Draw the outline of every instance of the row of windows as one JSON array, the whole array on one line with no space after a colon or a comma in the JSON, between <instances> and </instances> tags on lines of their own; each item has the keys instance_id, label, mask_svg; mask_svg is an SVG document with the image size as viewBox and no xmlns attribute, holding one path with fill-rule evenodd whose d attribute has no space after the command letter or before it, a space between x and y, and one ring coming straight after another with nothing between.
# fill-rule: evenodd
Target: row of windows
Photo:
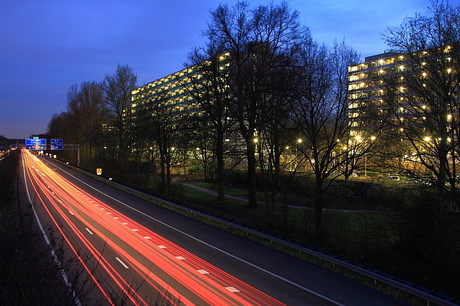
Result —
<instances>
[{"instance_id":1,"label":"row of windows","mask_svg":"<svg viewBox=\"0 0 460 306\"><path fill-rule=\"evenodd\" d=\"M349 72L354 72L371 68L384 66L389 65L393 65L398 62L402 62L406 60L406 56L402 55L388 57L388 55L394 55L391 53L386 53L379 56L375 56L376 60L372 61L368 61L361 63L357 65L349 66ZM430 57L433 54L439 55L440 53L447 54L451 53L453 49L452 46L445 46L447 47L437 48L420 52L414 53L417 57L421 59ZM445 57L449 62L451 59L450 57ZM369 57L365 59L370 59L374 57Z\"/></svg>"}]
</instances>

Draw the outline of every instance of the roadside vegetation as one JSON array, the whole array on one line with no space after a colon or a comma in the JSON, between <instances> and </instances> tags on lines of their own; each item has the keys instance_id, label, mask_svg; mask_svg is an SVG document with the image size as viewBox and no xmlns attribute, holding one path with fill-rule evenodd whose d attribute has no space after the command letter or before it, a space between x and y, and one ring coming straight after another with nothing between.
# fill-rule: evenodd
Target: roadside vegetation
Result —
<instances>
[{"instance_id":1,"label":"roadside vegetation","mask_svg":"<svg viewBox=\"0 0 460 306\"><path fill-rule=\"evenodd\" d=\"M320 243L315 242L314 211L307 193L300 191L309 187L292 185L287 192L291 199L287 223L283 220L282 205L278 205L278 213L268 222L264 205L260 205L256 208L248 208L246 200L240 201L230 197L224 201L217 201L213 195L182 184L175 186L181 195L183 204L195 209L287 240L298 244L316 248L370 267L456 298L460 298L457 285L460 281L460 264L458 260L460 253L460 215L447 213L440 214L436 207L436 194L431 186L389 182L370 182L366 179L356 178L347 184L339 185L335 190L337 194L330 194L330 199L341 199L337 201L329 201L324 212L324 238ZM241 183L227 188L227 195L247 199L247 189ZM216 190L217 186L211 182L195 181L189 183L211 190ZM264 194L260 188L258 197L262 199ZM372 191L363 193L363 188Z\"/></svg>"},{"instance_id":2,"label":"roadside vegetation","mask_svg":"<svg viewBox=\"0 0 460 306\"><path fill-rule=\"evenodd\" d=\"M17 200L17 182L20 151L11 151L0 163L0 284L0 305L69 305L73 303L73 299L61 281L59 269L52 260L49 251L43 248L41 237L35 232L31 230L30 218L32 217L29 212L20 211Z\"/></svg>"}]
</instances>

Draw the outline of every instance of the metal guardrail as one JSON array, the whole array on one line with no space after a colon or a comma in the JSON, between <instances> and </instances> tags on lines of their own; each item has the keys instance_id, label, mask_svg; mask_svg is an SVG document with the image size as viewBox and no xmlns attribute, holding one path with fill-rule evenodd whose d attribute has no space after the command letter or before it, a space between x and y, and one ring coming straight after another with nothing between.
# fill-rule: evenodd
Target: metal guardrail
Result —
<instances>
[{"instance_id":1,"label":"metal guardrail","mask_svg":"<svg viewBox=\"0 0 460 306\"><path fill-rule=\"evenodd\" d=\"M175 203L144 193L131 189L135 192L140 193L157 201L160 201L179 210L199 216L238 230L267 240L288 247L292 249L315 257L367 277L371 279L385 284L422 299L426 301L428 306L433 302L435 305L450 306L460 305L460 301L449 297L428 289L424 288L412 283L401 280L393 276L366 267L345 259L326 253L292 243L282 239L241 225L210 215L197 211L195 211Z\"/></svg>"},{"instance_id":2,"label":"metal guardrail","mask_svg":"<svg viewBox=\"0 0 460 306\"><path fill-rule=\"evenodd\" d=\"M398 289L427 301L427 305L434 303L437 305L460 305L460 301L454 299L440 294L434 291L420 287L415 284L397 279L396 277L368 268L345 259L341 258L292 243L276 237L263 233L235 224L228 224L228 225L249 233L288 247L295 250L299 251L318 258L325 261L365 276ZM229 223L224 220L220 220L221 223Z\"/></svg>"}]
</instances>

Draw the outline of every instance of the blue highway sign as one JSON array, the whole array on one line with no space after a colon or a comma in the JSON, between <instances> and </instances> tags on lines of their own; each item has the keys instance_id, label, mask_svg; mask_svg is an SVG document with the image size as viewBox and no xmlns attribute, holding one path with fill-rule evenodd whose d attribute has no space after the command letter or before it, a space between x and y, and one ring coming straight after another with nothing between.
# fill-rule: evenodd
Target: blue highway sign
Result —
<instances>
[{"instance_id":1,"label":"blue highway sign","mask_svg":"<svg viewBox=\"0 0 460 306\"><path fill-rule=\"evenodd\" d=\"M50 145L50 149L53 150L63 150L63 140L61 139L51 139Z\"/></svg>"},{"instance_id":2,"label":"blue highway sign","mask_svg":"<svg viewBox=\"0 0 460 306\"><path fill-rule=\"evenodd\" d=\"M33 150L46 150L46 139L41 139L35 138L33 139L26 139L26 149Z\"/></svg>"}]
</instances>

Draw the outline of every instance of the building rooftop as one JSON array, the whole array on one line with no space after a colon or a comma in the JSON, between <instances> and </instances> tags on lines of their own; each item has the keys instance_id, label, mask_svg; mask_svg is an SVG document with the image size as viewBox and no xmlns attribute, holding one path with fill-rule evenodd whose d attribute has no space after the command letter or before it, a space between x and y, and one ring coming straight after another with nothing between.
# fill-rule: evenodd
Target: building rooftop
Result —
<instances>
[{"instance_id":1,"label":"building rooftop","mask_svg":"<svg viewBox=\"0 0 460 306\"><path fill-rule=\"evenodd\" d=\"M371 56L365 57L365 62L370 62L382 59L384 59L398 56L401 54L394 52L385 52L383 53Z\"/></svg>"}]
</instances>

